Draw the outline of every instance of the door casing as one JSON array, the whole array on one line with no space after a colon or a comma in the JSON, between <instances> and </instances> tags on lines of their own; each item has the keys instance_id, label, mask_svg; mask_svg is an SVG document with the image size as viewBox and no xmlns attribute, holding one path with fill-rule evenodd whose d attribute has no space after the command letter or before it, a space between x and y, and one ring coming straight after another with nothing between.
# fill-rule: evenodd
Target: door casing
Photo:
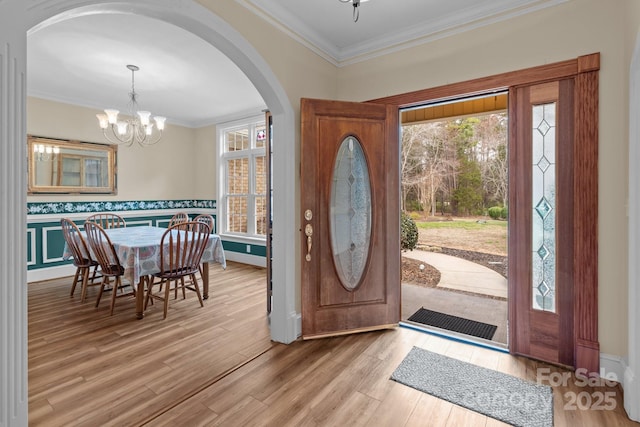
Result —
<instances>
[{"instance_id":1,"label":"door casing","mask_svg":"<svg viewBox=\"0 0 640 427\"><path fill-rule=\"evenodd\" d=\"M598 336L598 228L598 83L600 63L600 53L594 53L568 60L447 85L372 100L368 102L390 104L400 109L418 106L430 102L449 100L468 96L486 94L496 91L504 91L517 86L530 85L561 79L573 79L575 108L573 122L575 127L573 157L573 211L572 218L573 230L572 243L573 259L567 261L573 266L572 313L573 334L570 341L573 348L572 367L585 369L589 372L599 373L600 354ZM515 302L510 300L508 310L510 351L515 354L531 355L512 350L511 344L519 339L518 335L527 332L519 330ZM514 295L516 282L509 280L509 295ZM511 269L518 266L509 265Z\"/></svg>"}]
</instances>

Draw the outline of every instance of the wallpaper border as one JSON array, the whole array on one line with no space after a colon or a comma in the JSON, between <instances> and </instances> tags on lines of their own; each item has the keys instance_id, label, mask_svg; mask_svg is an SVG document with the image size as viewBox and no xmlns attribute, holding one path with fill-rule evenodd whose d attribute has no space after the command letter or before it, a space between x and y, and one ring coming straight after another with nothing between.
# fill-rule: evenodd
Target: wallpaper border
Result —
<instances>
[{"instance_id":1,"label":"wallpaper border","mask_svg":"<svg viewBox=\"0 0 640 427\"><path fill-rule=\"evenodd\" d=\"M129 211L196 208L216 209L216 200L150 200L146 201L101 201L79 202L35 202L27 203L27 214L32 215L55 214L100 212L111 211Z\"/></svg>"}]
</instances>

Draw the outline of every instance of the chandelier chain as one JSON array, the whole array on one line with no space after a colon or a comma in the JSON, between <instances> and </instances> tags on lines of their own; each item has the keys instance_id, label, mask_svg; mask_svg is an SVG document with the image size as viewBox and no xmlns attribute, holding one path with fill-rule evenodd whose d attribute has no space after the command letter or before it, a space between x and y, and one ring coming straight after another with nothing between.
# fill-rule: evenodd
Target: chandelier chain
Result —
<instances>
[{"instance_id":1,"label":"chandelier chain","mask_svg":"<svg viewBox=\"0 0 640 427\"><path fill-rule=\"evenodd\" d=\"M352 3L353 5L353 22L358 22L359 16L359 6L361 1L367 1L365 0L339 0L340 2L345 3Z\"/></svg>"}]
</instances>

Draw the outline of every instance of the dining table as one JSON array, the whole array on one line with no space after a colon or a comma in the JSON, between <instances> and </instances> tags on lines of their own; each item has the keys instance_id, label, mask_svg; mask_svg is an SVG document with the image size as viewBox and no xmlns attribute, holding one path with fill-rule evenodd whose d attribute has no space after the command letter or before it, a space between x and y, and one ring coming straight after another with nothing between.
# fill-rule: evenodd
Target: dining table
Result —
<instances>
[{"instance_id":1,"label":"dining table","mask_svg":"<svg viewBox=\"0 0 640 427\"><path fill-rule=\"evenodd\" d=\"M145 286L151 275L160 272L160 257L162 237L167 230L166 228L151 226L133 226L129 227L114 228L105 230L117 253L119 261L124 269L124 278L128 280L132 286L136 286L136 317L141 320L144 316L144 308ZM203 299L207 299L209 290L209 262L216 262L226 269L226 260L220 236L216 234L211 234L206 245L202 258ZM63 259L70 259L72 255L65 242L63 254Z\"/></svg>"}]
</instances>

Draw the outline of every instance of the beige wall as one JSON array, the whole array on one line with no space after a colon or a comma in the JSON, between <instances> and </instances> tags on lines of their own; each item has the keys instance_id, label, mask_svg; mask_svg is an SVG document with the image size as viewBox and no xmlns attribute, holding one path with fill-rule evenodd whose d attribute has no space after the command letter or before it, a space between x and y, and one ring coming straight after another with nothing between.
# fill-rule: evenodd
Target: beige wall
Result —
<instances>
[{"instance_id":1,"label":"beige wall","mask_svg":"<svg viewBox=\"0 0 640 427\"><path fill-rule=\"evenodd\" d=\"M213 125L194 130L195 138L194 143L195 154L193 158L196 175L195 180L192 184L195 199L217 199L217 187L218 177L216 163L218 156L218 148L216 127Z\"/></svg>"},{"instance_id":2,"label":"beige wall","mask_svg":"<svg viewBox=\"0 0 640 427\"><path fill-rule=\"evenodd\" d=\"M211 147L207 146L208 132L167 124L162 140L152 147L142 147L135 145L128 147L118 146L118 194L114 196L98 195L94 196L60 195L28 196L28 202L95 200L148 200L195 199L214 198L216 193L204 188L204 182L212 179L215 162L215 155ZM106 143L94 115L100 111L36 98L27 98L27 134L54 138L71 139L89 142ZM212 147L216 141L214 136L209 142ZM204 157L210 155L211 163Z\"/></svg>"}]
</instances>

